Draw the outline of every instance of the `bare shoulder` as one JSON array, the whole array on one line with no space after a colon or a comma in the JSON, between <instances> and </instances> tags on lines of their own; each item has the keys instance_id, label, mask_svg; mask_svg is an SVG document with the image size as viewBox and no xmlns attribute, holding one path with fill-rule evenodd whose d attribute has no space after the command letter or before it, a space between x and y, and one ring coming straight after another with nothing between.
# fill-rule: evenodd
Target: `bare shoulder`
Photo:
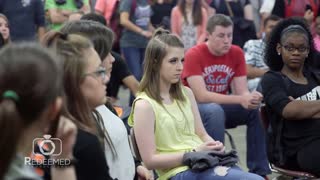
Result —
<instances>
[{"instance_id":1,"label":"bare shoulder","mask_svg":"<svg viewBox=\"0 0 320 180\"><path fill-rule=\"evenodd\" d=\"M194 96L193 91L189 88L190 87L184 86L182 87L184 91L185 91L187 96L188 96L189 100L190 98L194 98Z\"/></svg>"},{"instance_id":2,"label":"bare shoulder","mask_svg":"<svg viewBox=\"0 0 320 180\"><path fill-rule=\"evenodd\" d=\"M136 101L134 107L135 111L150 112L150 111L152 112L153 110L152 105L147 100L143 99L140 99Z\"/></svg>"}]
</instances>

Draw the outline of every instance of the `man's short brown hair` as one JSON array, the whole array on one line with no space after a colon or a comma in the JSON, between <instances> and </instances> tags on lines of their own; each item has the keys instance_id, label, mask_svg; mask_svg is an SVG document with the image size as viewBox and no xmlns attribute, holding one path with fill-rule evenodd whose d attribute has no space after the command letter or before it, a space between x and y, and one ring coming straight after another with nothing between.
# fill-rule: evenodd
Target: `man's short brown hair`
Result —
<instances>
[{"instance_id":1,"label":"man's short brown hair","mask_svg":"<svg viewBox=\"0 0 320 180\"><path fill-rule=\"evenodd\" d=\"M208 19L207 23L207 27L206 28L207 32L211 34L215 29L216 26L221 26L226 27L233 26L233 23L230 17L222 14L216 14L212 16Z\"/></svg>"}]
</instances>

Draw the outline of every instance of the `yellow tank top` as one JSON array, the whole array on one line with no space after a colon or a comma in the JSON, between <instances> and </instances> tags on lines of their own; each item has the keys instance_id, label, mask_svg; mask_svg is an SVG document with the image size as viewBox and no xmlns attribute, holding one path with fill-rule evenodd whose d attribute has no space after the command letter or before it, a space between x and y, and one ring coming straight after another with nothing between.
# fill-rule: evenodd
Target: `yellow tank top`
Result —
<instances>
[{"instance_id":1,"label":"yellow tank top","mask_svg":"<svg viewBox=\"0 0 320 180\"><path fill-rule=\"evenodd\" d=\"M195 130L195 122L190 101L184 92L186 98L185 102L175 100L172 104L168 105L164 104L162 105L158 103L154 100L149 97L143 92L139 93L135 101L142 99L147 100L151 105L153 109L155 116L155 141L157 153L162 154L181 152L189 151L203 143L201 139L196 135ZM159 176L159 180L166 180L175 175L188 169L188 166L181 166L174 168L170 169L166 169L156 170ZM131 127L134 123L133 119L133 115L134 103L128 122Z\"/></svg>"}]
</instances>

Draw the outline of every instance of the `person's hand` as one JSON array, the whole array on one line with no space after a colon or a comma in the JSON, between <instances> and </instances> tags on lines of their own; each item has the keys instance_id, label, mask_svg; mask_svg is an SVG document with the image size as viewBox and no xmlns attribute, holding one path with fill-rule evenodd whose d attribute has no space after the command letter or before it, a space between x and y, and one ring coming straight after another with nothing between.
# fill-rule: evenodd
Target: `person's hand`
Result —
<instances>
[{"instance_id":1,"label":"person's hand","mask_svg":"<svg viewBox=\"0 0 320 180\"><path fill-rule=\"evenodd\" d=\"M217 141L211 140L213 141L208 141L200 145L199 147L195 148L195 151L208 151L213 150L221 152L224 152L225 148L223 144L224 143L219 142L221 141Z\"/></svg>"},{"instance_id":2,"label":"person's hand","mask_svg":"<svg viewBox=\"0 0 320 180\"><path fill-rule=\"evenodd\" d=\"M148 170L147 168L141 165L137 167L138 180L154 180L153 172Z\"/></svg>"},{"instance_id":3,"label":"person's hand","mask_svg":"<svg viewBox=\"0 0 320 180\"><path fill-rule=\"evenodd\" d=\"M314 12L313 11L309 9L309 10L306 11L304 15L304 17L307 21L310 25L311 24L313 20L314 16Z\"/></svg>"},{"instance_id":4,"label":"person's hand","mask_svg":"<svg viewBox=\"0 0 320 180\"><path fill-rule=\"evenodd\" d=\"M261 102L263 98L262 94L260 92L254 91L252 93L243 95L242 98L241 105L246 109L255 109L260 106Z\"/></svg>"},{"instance_id":5,"label":"person's hand","mask_svg":"<svg viewBox=\"0 0 320 180\"><path fill-rule=\"evenodd\" d=\"M287 97L292 101L296 100L291 96Z\"/></svg>"},{"instance_id":6,"label":"person's hand","mask_svg":"<svg viewBox=\"0 0 320 180\"><path fill-rule=\"evenodd\" d=\"M61 140L62 146L62 152L59 157L55 157L58 158L73 158L73 149L76 139L77 132L77 128L75 124L69 119L63 116L61 116L59 122L56 134L56 138L58 138Z\"/></svg>"},{"instance_id":7,"label":"person's hand","mask_svg":"<svg viewBox=\"0 0 320 180\"><path fill-rule=\"evenodd\" d=\"M152 33L150 31L146 31L144 29L141 33L141 35L147 38L151 38L152 37Z\"/></svg>"}]
</instances>

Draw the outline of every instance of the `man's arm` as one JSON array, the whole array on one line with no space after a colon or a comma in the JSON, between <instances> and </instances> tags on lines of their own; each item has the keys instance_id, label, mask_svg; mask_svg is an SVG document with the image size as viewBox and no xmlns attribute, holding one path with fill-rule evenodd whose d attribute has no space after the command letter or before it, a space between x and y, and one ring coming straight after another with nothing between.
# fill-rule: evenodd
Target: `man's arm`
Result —
<instances>
[{"instance_id":1,"label":"man's arm","mask_svg":"<svg viewBox=\"0 0 320 180\"><path fill-rule=\"evenodd\" d=\"M128 76L123 79L122 80L123 84L130 89L130 90L133 94L135 97L138 91L139 83L136 78L132 75L130 75Z\"/></svg>"},{"instance_id":2,"label":"man's arm","mask_svg":"<svg viewBox=\"0 0 320 180\"><path fill-rule=\"evenodd\" d=\"M232 94L239 95L245 95L250 93L248 89L247 81L246 76L241 76L237 77L234 77L234 78L231 83L231 86Z\"/></svg>"},{"instance_id":3,"label":"man's arm","mask_svg":"<svg viewBox=\"0 0 320 180\"><path fill-rule=\"evenodd\" d=\"M243 97L242 106L247 109L253 109L257 108L260 104L263 98L263 95L260 93L256 91L254 91L250 93L248 89L247 81L246 76L240 76L234 78L231 83L231 89L233 94Z\"/></svg>"},{"instance_id":4,"label":"man's arm","mask_svg":"<svg viewBox=\"0 0 320 180\"><path fill-rule=\"evenodd\" d=\"M267 72L267 70L266 69L262 69L255 67L250 64L248 64L246 65L247 71L247 75L248 79L252 79L263 76L263 74Z\"/></svg>"},{"instance_id":5,"label":"man's arm","mask_svg":"<svg viewBox=\"0 0 320 180\"><path fill-rule=\"evenodd\" d=\"M241 104L242 100L242 97L237 95L226 95L208 91L206 88L206 86L203 78L199 75L194 75L196 76L191 76L187 78L187 81L194 94L196 98L197 102L202 103L212 103L212 102L220 104Z\"/></svg>"},{"instance_id":6,"label":"man's arm","mask_svg":"<svg viewBox=\"0 0 320 180\"><path fill-rule=\"evenodd\" d=\"M38 37L38 41L41 42L41 41L44 36L46 32L46 31L45 27L41 26L40 28L39 26L37 31Z\"/></svg>"},{"instance_id":7,"label":"man's arm","mask_svg":"<svg viewBox=\"0 0 320 180\"><path fill-rule=\"evenodd\" d=\"M48 10L50 21L54 24L58 24L63 23L68 20L69 14L64 11L64 13L61 11L57 9L50 9Z\"/></svg>"}]
</instances>

